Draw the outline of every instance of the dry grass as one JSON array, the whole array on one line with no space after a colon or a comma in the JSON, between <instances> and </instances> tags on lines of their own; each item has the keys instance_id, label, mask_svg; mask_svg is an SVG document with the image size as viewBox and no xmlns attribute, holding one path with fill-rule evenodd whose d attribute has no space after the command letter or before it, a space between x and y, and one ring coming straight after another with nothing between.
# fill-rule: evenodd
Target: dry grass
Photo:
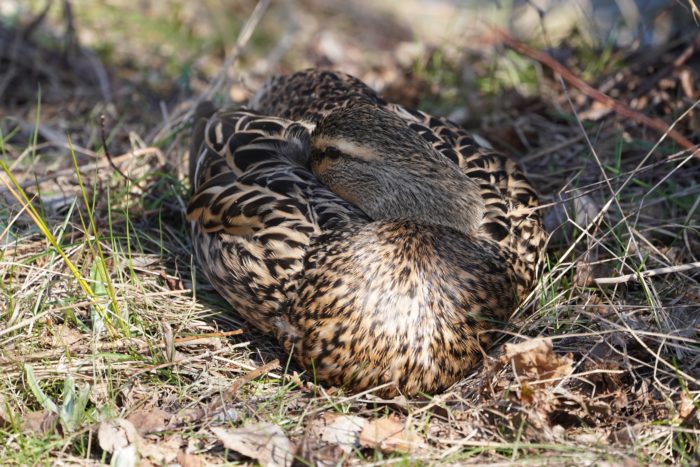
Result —
<instances>
[{"instance_id":1,"label":"dry grass","mask_svg":"<svg viewBox=\"0 0 700 467\"><path fill-rule=\"evenodd\" d=\"M256 458L284 464L292 458L254 445L241 429L258 429L271 444L303 463L408 464L469 463L591 464L598 463L695 463L700 455L700 195L698 159L652 131L610 114L530 60L500 48L478 52L454 43L406 46L406 25L387 23L385 33L358 37L356 28L367 15L341 3L322 6L310 0L295 9L273 4L257 24L255 17L247 23L253 35L231 47L255 5L243 1L218 11L171 1L172 10L143 12L144 24L126 39L119 26L120 10L82 7L69 48L63 48L65 21L56 5L28 36L28 16L0 24L0 41L15 44L0 51L2 184L0 188L0 464L22 464L127 462L137 451L143 463L197 465ZM557 358L544 351L545 358L562 364L550 377L532 378L514 370L518 358L505 358L500 344L490 351L483 366L446 393L422 400L382 400L369 392L353 395L314 384L312 375L300 374L274 342L250 329L196 273L184 212L188 196L186 177L187 115L201 96L242 101L269 72L328 64L357 74L394 99L451 115L517 157L541 192L551 236L547 269L538 287L503 332L502 343L550 336ZM700 51L673 65L698 32L690 28L688 35L648 52L608 49L601 54L573 40L557 49L571 52L566 64L575 74L597 69L594 86L642 113L665 120L688 139L698 134ZM105 156L98 116L106 115L105 136L113 164ZM164 38L172 36L179 53L160 49Z\"/></svg>"}]
</instances>

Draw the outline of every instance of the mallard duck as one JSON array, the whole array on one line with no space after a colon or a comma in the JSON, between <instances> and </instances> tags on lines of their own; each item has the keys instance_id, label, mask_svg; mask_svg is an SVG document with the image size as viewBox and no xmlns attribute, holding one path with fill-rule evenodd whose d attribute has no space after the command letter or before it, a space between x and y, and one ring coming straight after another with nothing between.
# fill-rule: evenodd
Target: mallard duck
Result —
<instances>
[{"instance_id":1,"label":"mallard duck","mask_svg":"<svg viewBox=\"0 0 700 467\"><path fill-rule=\"evenodd\" d=\"M545 238L535 192L513 160L482 146L455 123L386 102L362 81L341 72L309 70L270 79L251 100L247 109L214 111L210 106L200 108L192 139L190 175L194 191L187 210L198 265L214 287L248 323L277 339L316 380L358 391L382 385L384 394L437 393L455 383L480 361L487 331L503 324L534 284L543 253Z\"/></svg>"}]
</instances>

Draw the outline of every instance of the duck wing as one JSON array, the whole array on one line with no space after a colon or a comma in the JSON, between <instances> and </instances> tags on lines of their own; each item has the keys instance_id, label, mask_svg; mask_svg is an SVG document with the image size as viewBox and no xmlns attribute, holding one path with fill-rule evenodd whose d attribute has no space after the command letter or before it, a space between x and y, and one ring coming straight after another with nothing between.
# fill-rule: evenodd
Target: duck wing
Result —
<instances>
[{"instance_id":1,"label":"duck wing","mask_svg":"<svg viewBox=\"0 0 700 467\"><path fill-rule=\"evenodd\" d=\"M203 125L197 125L191 153L196 159L192 176L194 192L187 210L187 218L191 221L196 255L205 274L214 287L249 321L265 332L272 331L296 276L300 271L306 250L317 234L344 224L364 219L363 214L319 183L307 167L309 148L309 132L303 125L280 118L262 116L254 112L239 110L217 112Z\"/></svg>"},{"instance_id":2,"label":"duck wing","mask_svg":"<svg viewBox=\"0 0 700 467\"><path fill-rule=\"evenodd\" d=\"M546 238L540 213L537 209L539 202L536 192L514 160L480 144L476 138L454 123L417 110L410 110L395 104L386 105L408 122L408 126L433 145L436 150L460 166L467 175L479 184L481 194L485 202L485 214L478 233L480 238L496 242L505 248L516 272L520 297L533 285L542 262Z\"/></svg>"},{"instance_id":3,"label":"duck wing","mask_svg":"<svg viewBox=\"0 0 700 467\"><path fill-rule=\"evenodd\" d=\"M334 109L340 108L352 103L359 102L370 103L379 106L385 106L386 102L372 89L358 79L350 75L340 72L312 69L308 69L289 75L278 75L271 78L262 86L260 90L251 100L249 104L251 108L266 114L297 121L303 121L314 124Z\"/></svg>"}]
</instances>

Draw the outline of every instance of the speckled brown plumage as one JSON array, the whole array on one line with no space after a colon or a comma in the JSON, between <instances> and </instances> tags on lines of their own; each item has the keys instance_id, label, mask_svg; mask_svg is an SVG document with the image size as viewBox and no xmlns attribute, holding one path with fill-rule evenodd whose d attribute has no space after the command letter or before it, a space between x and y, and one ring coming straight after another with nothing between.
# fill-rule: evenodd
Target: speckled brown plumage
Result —
<instances>
[{"instance_id":1,"label":"speckled brown plumage","mask_svg":"<svg viewBox=\"0 0 700 467\"><path fill-rule=\"evenodd\" d=\"M188 210L198 264L213 285L247 321L264 332L274 335L305 369L315 373L317 380L358 390L394 382L384 393L435 393L457 381L479 361L482 332L503 323L534 285L545 241L534 191L513 160L480 146L468 133L450 122L385 102L359 80L341 73L309 70L271 79L251 101L249 110L218 111L203 107L193 133L191 175L194 191Z\"/></svg>"}]
</instances>

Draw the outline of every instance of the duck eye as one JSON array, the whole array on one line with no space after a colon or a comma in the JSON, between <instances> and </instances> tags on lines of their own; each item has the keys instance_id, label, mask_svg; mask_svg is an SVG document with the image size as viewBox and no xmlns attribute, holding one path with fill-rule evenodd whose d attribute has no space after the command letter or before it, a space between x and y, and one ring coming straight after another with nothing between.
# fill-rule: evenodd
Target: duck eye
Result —
<instances>
[{"instance_id":1,"label":"duck eye","mask_svg":"<svg viewBox=\"0 0 700 467\"><path fill-rule=\"evenodd\" d=\"M336 159L340 157L342 153L338 148L331 146L329 146L325 148L325 155L332 159Z\"/></svg>"}]
</instances>

